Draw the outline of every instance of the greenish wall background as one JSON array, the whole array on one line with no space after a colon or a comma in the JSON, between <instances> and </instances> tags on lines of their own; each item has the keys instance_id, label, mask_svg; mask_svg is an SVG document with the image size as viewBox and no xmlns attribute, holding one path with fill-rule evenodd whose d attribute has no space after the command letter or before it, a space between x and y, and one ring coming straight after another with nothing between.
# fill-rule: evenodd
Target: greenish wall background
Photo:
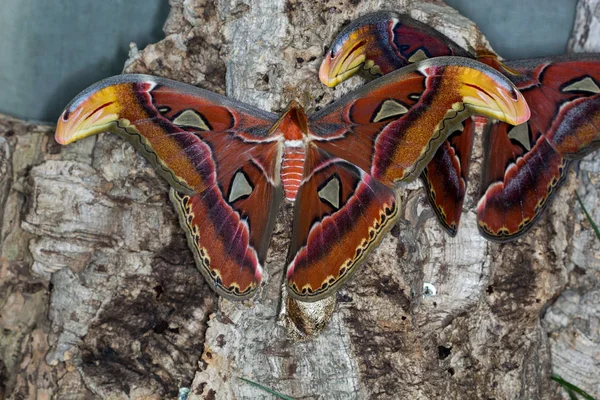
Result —
<instances>
[{"instance_id":1,"label":"greenish wall background","mask_svg":"<svg viewBox=\"0 0 600 400\"><path fill-rule=\"evenodd\" d=\"M120 72L127 57L130 42L135 41L140 48L163 38L162 27L169 11L168 0L0 0L0 92L0 112L26 119L55 122L63 108L80 90L101 79ZM476 22L498 52L506 58L511 59L564 53L573 22L576 0L447 0L448 4Z\"/></svg>"},{"instance_id":2,"label":"greenish wall background","mask_svg":"<svg viewBox=\"0 0 600 400\"><path fill-rule=\"evenodd\" d=\"M164 0L0 0L0 112L21 118L55 122L68 101L83 89L98 80L121 72L129 50L129 42L134 41L141 47L163 38L162 27L169 10L168 2Z\"/></svg>"},{"instance_id":3,"label":"greenish wall background","mask_svg":"<svg viewBox=\"0 0 600 400\"><path fill-rule=\"evenodd\" d=\"M445 0L446 3L477 23L480 29L488 39L496 52L506 59L515 59L564 54L573 25L577 0Z\"/></svg>"}]
</instances>

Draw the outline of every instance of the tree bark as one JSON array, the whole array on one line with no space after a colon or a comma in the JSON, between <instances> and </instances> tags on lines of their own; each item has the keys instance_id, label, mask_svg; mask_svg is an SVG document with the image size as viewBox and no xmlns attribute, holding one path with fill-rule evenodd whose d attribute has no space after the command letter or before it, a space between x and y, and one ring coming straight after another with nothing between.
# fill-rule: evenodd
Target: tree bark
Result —
<instances>
[{"instance_id":1,"label":"tree bark","mask_svg":"<svg viewBox=\"0 0 600 400\"><path fill-rule=\"evenodd\" d=\"M105 135L62 147L53 142L53 127L37 126L5 117L0 120L0 252L0 398L119 399L175 399L181 387L191 388L190 399L269 399L271 395L238 379L244 377L295 398L334 399L390 398L428 399L432 398L561 399L561 390L549 380L552 370L599 397L600 246L575 199L576 187L596 221L600 221L600 155L592 153L571 175L535 228L516 242L499 245L479 237L474 219L482 152L479 138L475 145L464 215L457 238L449 238L438 225L418 182L402 190L402 217L354 278L336 295L337 305L326 328L316 336L299 338L282 312L282 283L291 222L291 205L282 205L267 261L268 281L254 301L236 304L216 297L200 276L167 197L168 187L139 154L115 135ZM314 107L321 107L363 82L355 78L334 90L321 87L316 74L327 45L346 22L383 6L376 0L326 2L171 0L171 12L165 26L165 39L142 50L133 47L125 70L164 76L215 91L268 110L282 110L288 101L310 93ZM395 0L384 5L430 24L465 47L488 44L474 24L439 1ZM599 52L600 30L597 19L597 0L581 0L572 49Z\"/></svg>"},{"instance_id":2,"label":"tree bark","mask_svg":"<svg viewBox=\"0 0 600 400\"><path fill-rule=\"evenodd\" d=\"M568 268L568 283L566 288L547 310L542 319L543 326L548 335L552 359L553 371L568 381L585 390L596 398L600 397L600 246L591 224L580 207L576 206L574 210L575 224L572 236L571 252ZM569 50L575 52L600 52L600 0L579 0L572 38L569 43ZM597 151L580 162L578 172L578 186L576 190L593 221L600 222L600 155Z\"/></svg>"}]
</instances>

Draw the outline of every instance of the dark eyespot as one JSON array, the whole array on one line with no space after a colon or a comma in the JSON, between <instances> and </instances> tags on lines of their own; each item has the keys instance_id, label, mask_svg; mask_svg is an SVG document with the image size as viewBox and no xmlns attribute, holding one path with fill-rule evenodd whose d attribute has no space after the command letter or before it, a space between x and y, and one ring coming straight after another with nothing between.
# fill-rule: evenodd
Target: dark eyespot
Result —
<instances>
[{"instance_id":1,"label":"dark eyespot","mask_svg":"<svg viewBox=\"0 0 600 400\"><path fill-rule=\"evenodd\" d=\"M513 89L514 90L510 90L510 93L514 101L517 101L519 99L518 92Z\"/></svg>"},{"instance_id":2,"label":"dark eyespot","mask_svg":"<svg viewBox=\"0 0 600 400\"><path fill-rule=\"evenodd\" d=\"M333 58L338 55L341 52L342 48L342 43L346 40L338 40L331 48L329 53L331 58Z\"/></svg>"}]
</instances>

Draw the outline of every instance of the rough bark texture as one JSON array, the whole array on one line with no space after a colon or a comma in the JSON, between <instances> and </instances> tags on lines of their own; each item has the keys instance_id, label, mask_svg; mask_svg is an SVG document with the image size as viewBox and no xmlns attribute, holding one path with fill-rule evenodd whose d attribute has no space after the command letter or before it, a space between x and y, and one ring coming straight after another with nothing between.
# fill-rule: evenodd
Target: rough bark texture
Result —
<instances>
[{"instance_id":1,"label":"rough bark texture","mask_svg":"<svg viewBox=\"0 0 600 400\"><path fill-rule=\"evenodd\" d=\"M572 237L572 249L568 267L568 287L548 309L542 319L543 326L548 333L553 371L562 377L587 391L596 398L600 398L600 245L589 222L580 208L575 207L575 225ZM574 30L568 49L575 52L600 52L600 0L579 0ZM595 222L600 221L600 154L596 153L590 155L580 162L578 174L579 183L577 190L583 204Z\"/></svg>"},{"instance_id":2,"label":"rough bark texture","mask_svg":"<svg viewBox=\"0 0 600 400\"><path fill-rule=\"evenodd\" d=\"M234 304L214 296L199 274L167 197L167 186L129 145L113 135L90 138L64 148L52 141L53 127L30 125L4 116L0 121L0 398L79 399L175 398L181 386L191 388L190 399L265 399L274 397L237 379L242 376L296 398L333 399L368 398L431 398L560 399L564 394L548 379L552 371L599 397L600 314L600 245L574 198L576 188L595 219L600 222L600 154L592 154L574 171L538 225L526 237L504 246L487 242L477 234L474 210L482 150L477 143L462 225L458 237L449 239L438 226L418 183L403 189L403 217L350 283L338 293L334 315L322 334L299 340L281 314L282 281L291 217L291 206L283 205L267 261L268 283L253 302ZM334 90L322 88L316 73L326 46L345 23L366 12L383 8L376 0L328 2L171 0L172 11L165 25L165 39L140 51L133 46L125 71L156 74L194 84L270 110L281 110L289 100L310 94L317 108L363 82L356 78ZM384 5L434 25L461 45L486 43L474 24L440 2L396 1ZM598 0L581 0L572 49L599 52ZM424 294L423 285L433 285L435 295Z\"/></svg>"}]
</instances>

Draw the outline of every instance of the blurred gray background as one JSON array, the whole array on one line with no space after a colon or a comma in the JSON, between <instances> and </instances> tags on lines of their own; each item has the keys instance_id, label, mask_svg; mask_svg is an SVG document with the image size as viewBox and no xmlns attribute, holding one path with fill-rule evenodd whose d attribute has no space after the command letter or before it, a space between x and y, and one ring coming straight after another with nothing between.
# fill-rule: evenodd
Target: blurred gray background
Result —
<instances>
[{"instance_id":1,"label":"blurred gray background","mask_svg":"<svg viewBox=\"0 0 600 400\"><path fill-rule=\"evenodd\" d=\"M162 25L169 11L168 0L105 0L101 1L81 0L2 0L0 18L0 112L24 119L55 122L63 108L78 92L100 79L120 73L126 60L130 42L136 42L140 48L163 38ZM507 59L521 58L564 53L574 19L576 0L446 0L446 2L477 23L497 52Z\"/></svg>"}]
</instances>

